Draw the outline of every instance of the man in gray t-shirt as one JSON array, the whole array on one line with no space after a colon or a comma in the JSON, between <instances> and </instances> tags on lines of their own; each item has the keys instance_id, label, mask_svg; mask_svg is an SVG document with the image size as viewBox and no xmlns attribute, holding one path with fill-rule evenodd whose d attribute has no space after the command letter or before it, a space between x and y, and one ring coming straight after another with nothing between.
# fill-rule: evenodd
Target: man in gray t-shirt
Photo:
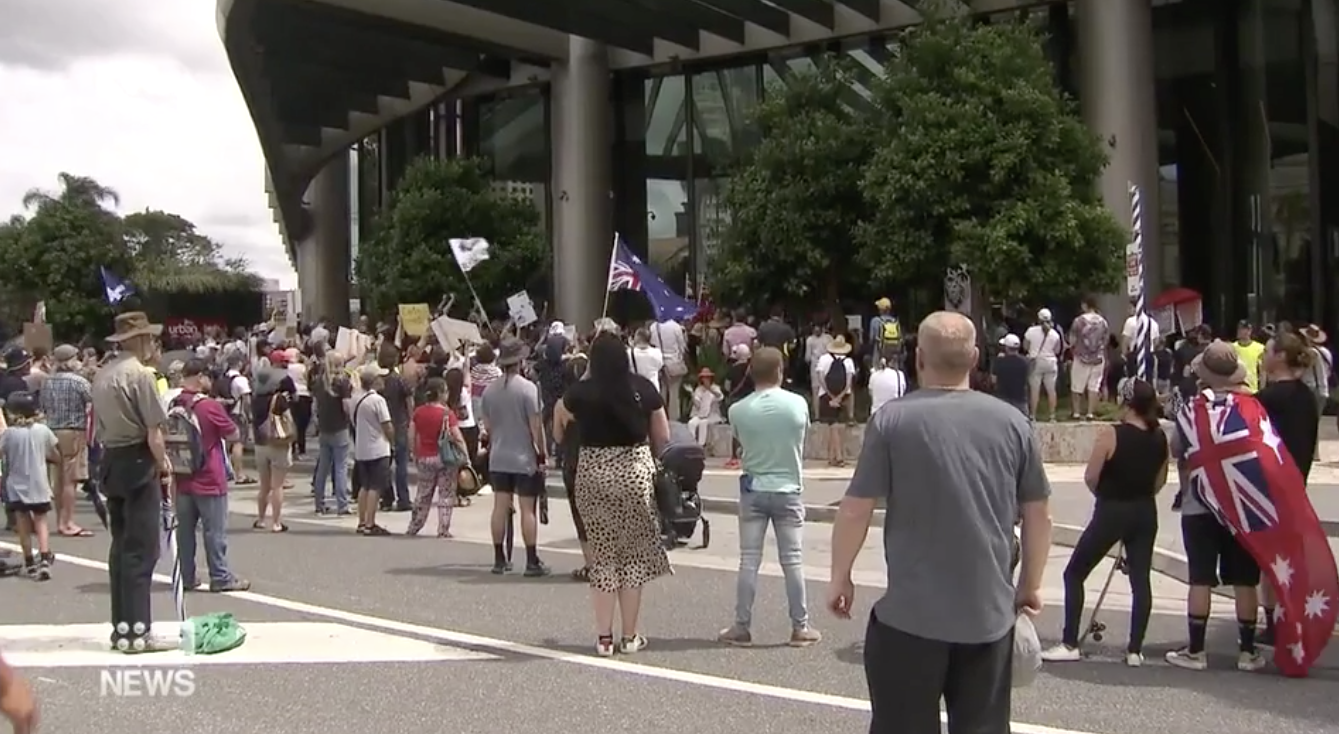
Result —
<instances>
[{"instance_id":1,"label":"man in gray t-shirt","mask_svg":"<svg viewBox=\"0 0 1339 734\"><path fill-rule=\"evenodd\" d=\"M511 569L509 553L503 546L514 496L518 498L521 512L521 530L527 553L526 576L545 576L550 572L537 556L537 506L544 493L544 443L539 392L535 384L518 373L526 352L524 344L515 339L506 339L500 344L496 363L504 372L482 393L479 419L487 438L488 465L494 498L491 526L495 555L494 574L503 574Z\"/></svg>"},{"instance_id":2,"label":"man in gray t-shirt","mask_svg":"<svg viewBox=\"0 0 1339 734\"><path fill-rule=\"evenodd\" d=\"M887 404L869 421L858 463L833 529L833 562L829 606L839 617L849 616L855 591L850 573L879 500L887 504L884 537L888 576L886 594L874 604L867 630L865 656L873 716L872 731L939 731L939 704L946 691L958 691L946 701L950 719L967 731L1008 731L1014 630L1019 610L1040 611L1039 591L1050 545L1049 488L1038 446L1029 422L1018 410L994 397L968 389L970 374L978 359L975 326L959 314L940 312L927 317L918 330L916 361L922 389ZM1011 567L1015 523L1022 517L1023 525L1022 575L1016 588Z\"/></svg>"}]
</instances>

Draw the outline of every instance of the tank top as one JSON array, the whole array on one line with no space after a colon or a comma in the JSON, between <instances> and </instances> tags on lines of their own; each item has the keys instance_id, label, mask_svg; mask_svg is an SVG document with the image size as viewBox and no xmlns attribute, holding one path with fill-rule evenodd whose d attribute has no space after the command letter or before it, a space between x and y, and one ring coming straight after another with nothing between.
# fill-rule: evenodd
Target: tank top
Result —
<instances>
[{"instance_id":1,"label":"tank top","mask_svg":"<svg viewBox=\"0 0 1339 734\"><path fill-rule=\"evenodd\" d=\"M1148 430L1123 422L1115 426L1116 442L1111 456L1104 464L1094 493L1099 500L1127 501L1150 500L1156 496L1155 484L1169 451L1166 435L1161 428Z\"/></svg>"}]
</instances>

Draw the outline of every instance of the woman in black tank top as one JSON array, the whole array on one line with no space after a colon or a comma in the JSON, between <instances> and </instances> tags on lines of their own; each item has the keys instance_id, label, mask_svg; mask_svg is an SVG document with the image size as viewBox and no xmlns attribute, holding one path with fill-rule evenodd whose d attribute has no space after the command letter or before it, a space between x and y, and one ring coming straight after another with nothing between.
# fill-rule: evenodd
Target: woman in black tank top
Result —
<instances>
[{"instance_id":1,"label":"woman in black tank top","mask_svg":"<svg viewBox=\"0 0 1339 734\"><path fill-rule=\"evenodd\" d=\"M1083 478L1096 499L1093 515L1073 550L1064 572L1065 610L1062 644L1043 652L1043 659L1051 662L1074 661L1082 658L1078 648L1084 607L1084 585L1090 575L1117 542L1123 545L1132 597L1130 635L1126 661L1131 667L1143 664L1142 645L1152 608L1151 569L1157 525L1156 497L1167 481L1169 450L1168 439L1158 420L1159 406L1155 387L1142 380L1127 380L1122 391L1123 415L1117 424L1099 432Z\"/></svg>"}]
</instances>

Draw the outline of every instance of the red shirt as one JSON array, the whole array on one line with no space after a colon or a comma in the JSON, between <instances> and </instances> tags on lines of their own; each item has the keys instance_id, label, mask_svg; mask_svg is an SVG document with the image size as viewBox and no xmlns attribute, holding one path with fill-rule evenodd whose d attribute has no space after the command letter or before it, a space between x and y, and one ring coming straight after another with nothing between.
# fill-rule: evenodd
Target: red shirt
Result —
<instances>
[{"instance_id":1,"label":"red shirt","mask_svg":"<svg viewBox=\"0 0 1339 734\"><path fill-rule=\"evenodd\" d=\"M418 459L435 458L439 456L438 443L444 420L448 420L451 428L457 427L459 420L455 412L440 404L426 404L415 409L412 420L416 438L413 456Z\"/></svg>"},{"instance_id":2,"label":"red shirt","mask_svg":"<svg viewBox=\"0 0 1339 734\"><path fill-rule=\"evenodd\" d=\"M228 486L224 461L224 439L236 434L236 426L224 408L216 401L208 397L202 397L194 406L194 413L200 428L201 446L204 452L204 461L201 470L191 477L176 476L177 491L183 494L208 495L223 495L227 493ZM174 403L189 404L197 394L184 390Z\"/></svg>"}]
</instances>

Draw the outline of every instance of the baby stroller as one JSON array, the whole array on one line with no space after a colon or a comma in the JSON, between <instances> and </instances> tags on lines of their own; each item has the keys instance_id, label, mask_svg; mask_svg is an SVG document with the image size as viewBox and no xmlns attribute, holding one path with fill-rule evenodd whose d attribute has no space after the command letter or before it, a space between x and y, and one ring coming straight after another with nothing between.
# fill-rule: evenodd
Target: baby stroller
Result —
<instances>
[{"instance_id":1,"label":"baby stroller","mask_svg":"<svg viewBox=\"0 0 1339 734\"><path fill-rule=\"evenodd\" d=\"M686 425L676 422L671 424L670 440L659 457L656 479L658 503L661 517L661 529L666 548L671 550L688 544L700 522L702 526L700 548L708 548L710 541L710 523L703 515L702 504L698 489L705 467L705 451L696 441Z\"/></svg>"}]
</instances>

